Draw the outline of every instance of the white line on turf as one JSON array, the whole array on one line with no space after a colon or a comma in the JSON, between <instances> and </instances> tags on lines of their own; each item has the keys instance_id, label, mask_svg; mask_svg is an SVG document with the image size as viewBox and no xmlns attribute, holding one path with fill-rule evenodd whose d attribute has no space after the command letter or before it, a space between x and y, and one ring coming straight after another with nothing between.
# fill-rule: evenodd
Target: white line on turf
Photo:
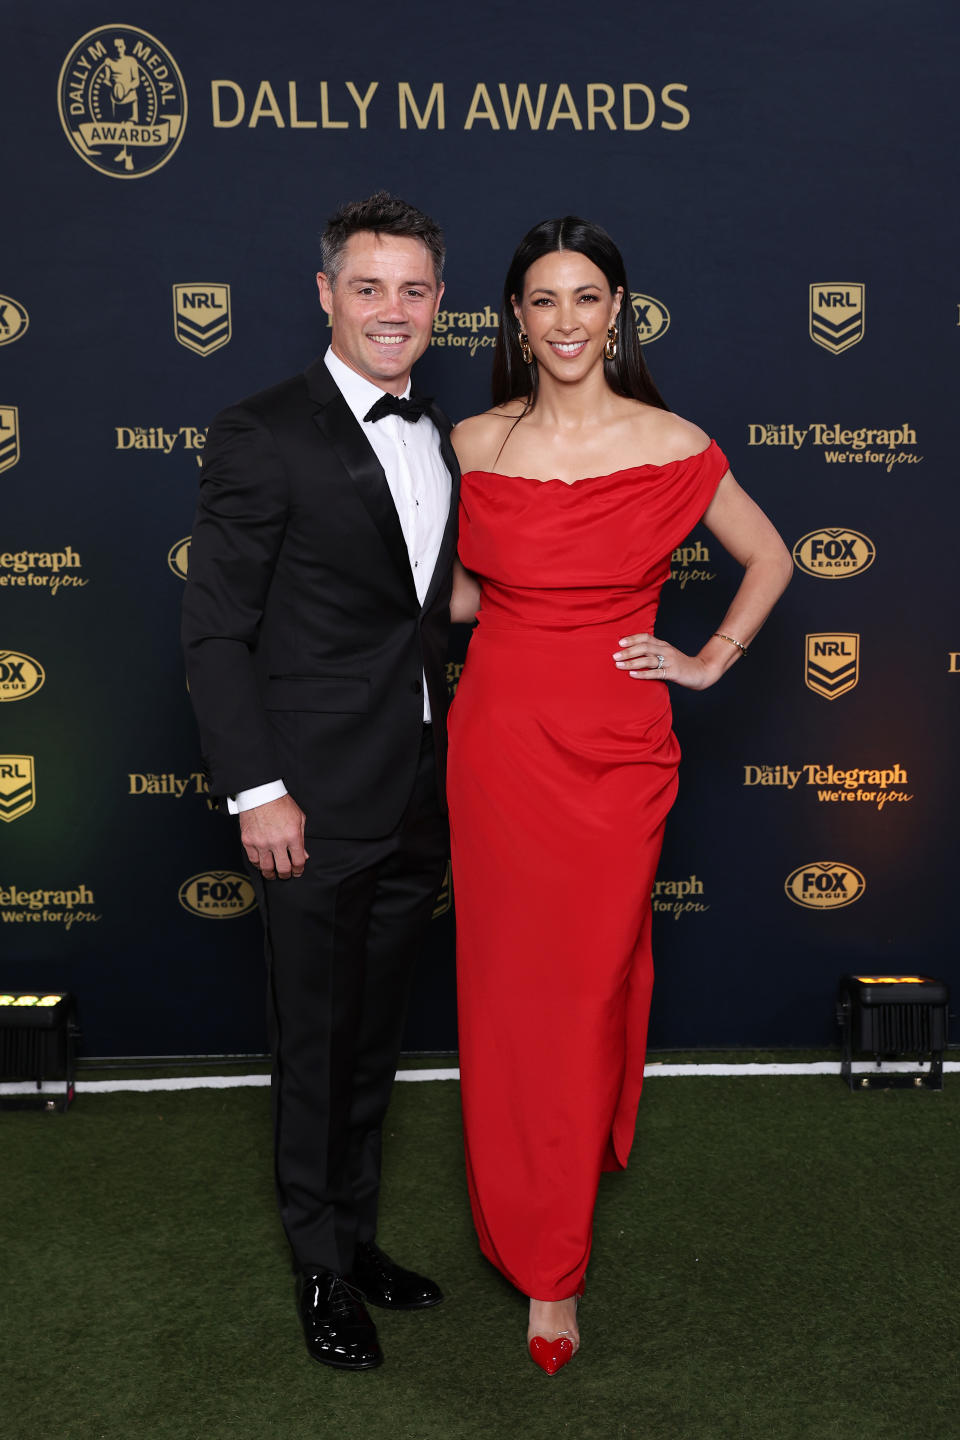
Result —
<instances>
[{"instance_id":1,"label":"white line on turf","mask_svg":"<svg viewBox=\"0 0 960 1440\"><path fill-rule=\"evenodd\" d=\"M839 1061L817 1062L686 1063L680 1064L649 1063L645 1068L645 1078L665 1077L815 1076L840 1074ZM271 1077L265 1073L227 1076L212 1075L142 1079L90 1080L79 1079L76 1083L77 1093L92 1094L131 1092L162 1092L203 1089L225 1089L269 1086ZM62 1097L65 1081L46 1080L38 1091L33 1081L11 1081L0 1083L0 1096L40 1094ZM397 1071L396 1080L404 1082L459 1080L459 1071L456 1067ZM852 1067L854 1074L918 1073L917 1062L905 1061L885 1062L880 1070L870 1061L854 1061ZM960 1071L960 1061L944 1061L944 1073Z\"/></svg>"}]
</instances>

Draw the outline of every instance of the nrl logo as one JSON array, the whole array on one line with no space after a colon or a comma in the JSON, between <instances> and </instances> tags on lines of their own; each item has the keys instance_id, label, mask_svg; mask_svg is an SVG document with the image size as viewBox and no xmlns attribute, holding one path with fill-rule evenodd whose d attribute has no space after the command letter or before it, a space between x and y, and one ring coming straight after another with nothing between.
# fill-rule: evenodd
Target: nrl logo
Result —
<instances>
[{"instance_id":1,"label":"nrl logo","mask_svg":"<svg viewBox=\"0 0 960 1440\"><path fill-rule=\"evenodd\" d=\"M139 178L157 171L170 159L183 137L187 115L187 99L183 78L173 57L149 32L121 24L92 29L77 42L62 64L58 85L58 103L61 122L72 147L96 171L115 178Z\"/></svg>"},{"instance_id":2,"label":"nrl logo","mask_svg":"<svg viewBox=\"0 0 960 1440\"><path fill-rule=\"evenodd\" d=\"M14 466L20 458L18 413L17 407L4 406L0 405L0 473Z\"/></svg>"},{"instance_id":3,"label":"nrl logo","mask_svg":"<svg viewBox=\"0 0 960 1440\"><path fill-rule=\"evenodd\" d=\"M834 354L841 353L859 342L864 335L865 285L853 282L826 282L810 285L809 318L809 333L814 342Z\"/></svg>"},{"instance_id":4,"label":"nrl logo","mask_svg":"<svg viewBox=\"0 0 960 1440\"><path fill-rule=\"evenodd\" d=\"M670 326L670 314L665 305L653 297L637 292L631 292L631 301L641 344L649 344L662 337Z\"/></svg>"},{"instance_id":5,"label":"nrl logo","mask_svg":"<svg viewBox=\"0 0 960 1440\"><path fill-rule=\"evenodd\" d=\"M0 346L12 343L21 337L26 331L29 325L29 316L24 306L11 297L0 295Z\"/></svg>"},{"instance_id":6,"label":"nrl logo","mask_svg":"<svg viewBox=\"0 0 960 1440\"><path fill-rule=\"evenodd\" d=\"M852 633L807 634L806 643L804 677L806 685L816 693L829 700L834 700L856 686L859 678L859 634Z\"/></svg>"},{"instance_id":7,"label":"nrl logo","mask_svg":"<svg viewBox=\"0 0 960 1440\"><path fill-rule=\"evenodd\" d=\"M229 342L232 333L229 285L197 282L173 285L174 333L178 342L195 353L204 356L211 354Z\"/></svg>"},{"instance_id":8,"label":"nrl logo","mask_svg":"<svg viewBox=\"0 0 960 1440\"><path fill-rule=\"evenodd\" d=\"M34 757L25 755L0 755L0 821L9 823L23 816L33 808L35 803L35 780Z\"/></svg>"}]
</instances>

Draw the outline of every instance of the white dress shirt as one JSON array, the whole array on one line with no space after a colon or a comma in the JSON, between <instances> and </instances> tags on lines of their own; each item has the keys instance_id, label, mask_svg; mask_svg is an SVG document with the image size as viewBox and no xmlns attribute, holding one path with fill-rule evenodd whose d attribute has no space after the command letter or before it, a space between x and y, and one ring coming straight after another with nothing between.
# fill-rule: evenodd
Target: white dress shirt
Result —
<instances>
[{"instance_id":1,"label":"white dress shirt","mask_svg":"<svg viewBox=\"0 0 960 1440\"><path fill-rule=\"evenodd\" d=\"M422 606L435 568L451 500L451 478L442 457L438 430L426 414L416 424L391 414L371 423L363 419L374 403L387 392L345 364L329 347L324 357L325 364L383 468L405 540L417 596ZM281 797L288 792L281 779L242 791L227 800L229 812L236 813ZM423 680L424 724L432 720L425 675ZM402 398L409 397L411 387L409 381Z\"/></svg>"}]
</instances>

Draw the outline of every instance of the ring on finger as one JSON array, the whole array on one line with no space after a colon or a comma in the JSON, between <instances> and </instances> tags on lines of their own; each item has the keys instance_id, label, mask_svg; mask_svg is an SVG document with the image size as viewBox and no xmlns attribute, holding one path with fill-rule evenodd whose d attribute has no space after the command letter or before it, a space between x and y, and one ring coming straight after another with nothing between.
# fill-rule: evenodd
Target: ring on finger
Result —
<instances>
[{"instance_id":1,"label":"ring on finger","mask_svg":"<svg viewBox=\"0 0 960 1440\"><path fill-rule=\"evenodd\" d=\"M656 668L658 672L662 671L665 667L665 657L661 654L657 653L655 657L658 663Z\"/></svg>"}]
</instances>

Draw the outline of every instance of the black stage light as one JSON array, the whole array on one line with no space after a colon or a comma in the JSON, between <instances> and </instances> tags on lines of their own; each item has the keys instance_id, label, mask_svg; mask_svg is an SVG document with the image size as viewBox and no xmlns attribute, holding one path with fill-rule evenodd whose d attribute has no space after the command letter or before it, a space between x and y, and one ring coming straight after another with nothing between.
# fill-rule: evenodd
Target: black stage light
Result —
<instances>
[{"instance_id":1,"label":"black stage light","mask_svg":"<svg viewBox=\"0 0 960 1440\"><path fill-rule=\"evenodd\" d=\"M74 1096L75 1046L77 1031L74 1002L70 995L64 992L48 993L9 992L0 994L0 1080L35 1081L37 1095L0 1096L0 1109L40 1108L65 1111ZM44 1080L63 1079L65 1087L61 1104L48 1093L40 1093Z\"/></svg>"},{"instance_id":2,"label":"black stage light","mask_svg":"<svg viewBox=\"0 0 960 1440\"><path fill-rule=\"evenodd\" d=\"M837 1017L842 1033L842 1074L852 1089L921 1087L940 1091L943 1087L943 1052L947 1042L949 991L944 981L916 975L852 975L841 978L837 999ZM854 1055L872 1056L877 1065L874 1073L854 1075L851 1068ZM915 1058L919 1068L913 1072L883 1071L883 1062Z\"/></svg>"}]
</instances>

